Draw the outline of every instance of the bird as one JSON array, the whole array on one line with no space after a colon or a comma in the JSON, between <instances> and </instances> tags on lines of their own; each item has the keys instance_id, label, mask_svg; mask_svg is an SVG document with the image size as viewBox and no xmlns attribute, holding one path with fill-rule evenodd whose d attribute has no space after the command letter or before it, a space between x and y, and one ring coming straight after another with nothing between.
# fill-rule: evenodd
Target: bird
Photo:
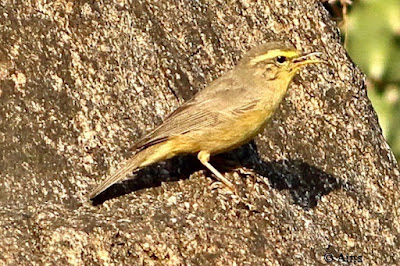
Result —
<instances>
[{"instance_id":1,"label":"bird","mask_svg":"<svg viewBox=\"0 0 400 266\"><path fill-rule=\"evenodd\" d=\"M272 41L257 45L245 54L235 67L212 82L179 107L164 119L163 123L153 130L133 146L134 154L89 194L92 200L111 186L126 179L129 174L150 165L179 155L190 154L196 154L199 161L214 174L215 178L234 192L236 187L229 180L210 164L210 156L232 150L252 140L267 124L283 99L291 81L298 71L306 65L323 62L320 52L302 53L293 46L282 41Z\"/></svg>"}]
</instances>

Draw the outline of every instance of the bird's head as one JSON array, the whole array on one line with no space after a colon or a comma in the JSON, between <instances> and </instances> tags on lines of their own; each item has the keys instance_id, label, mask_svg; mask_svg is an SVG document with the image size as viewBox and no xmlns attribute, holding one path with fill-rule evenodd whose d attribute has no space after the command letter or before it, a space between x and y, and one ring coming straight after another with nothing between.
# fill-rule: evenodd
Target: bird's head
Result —
<instances>
[{"instance_id":1,"label":"bird's head","mask_svg":"<svg viewBox=\"0 0 400 266\"><path fill-rule=\"evenodd\" d=\"M241 67L246 68L246 73L251 73L254 78L261 78L265 81L270 80L270 81L277 80L290 82L293 76L303 67L309 64L324 62L319 57L322 53L316 52L303 54L292 46L279 42L271 42L256 46L248 52L240 62Z\"/></svg>"}]
</instances>

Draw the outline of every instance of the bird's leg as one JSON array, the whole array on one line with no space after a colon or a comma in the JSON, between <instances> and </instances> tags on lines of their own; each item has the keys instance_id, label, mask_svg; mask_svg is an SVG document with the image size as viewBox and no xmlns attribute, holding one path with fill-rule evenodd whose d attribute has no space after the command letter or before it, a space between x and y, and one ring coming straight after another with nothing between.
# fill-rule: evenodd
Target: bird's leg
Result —
<instances>
[{"instance_id":1,"label":"bird's leg","mask_svg":"<svg viewBox=\"0 0 400 266\"><path fill-rule=\"evenodd\" d=\"M236 189L233 183L231 182L226 178L216 169L209 163L210 155L210 153L205 151L200 151L197 156L200 162L210 170L220 182L224 183L232 192L236 194Z\"/></svg>"},{"instance_id":2,"label":"bird's leg","mask_svg":"<svg viewBox=\"0 0 400 266\"><path fill-rule=\"evenodd\" d=\"M200 151L198 154L198 158L202 164L208 168L216 177L219 181L223 183L238 197L239 201L240 201L251 210L255 210L256 208L255 206L250 203L248 199L244 199L244 198L240 196L234 184L227 179L217 170L209 163L210 155L211 154L205 151Z\"/></svg>"}]
</instances>

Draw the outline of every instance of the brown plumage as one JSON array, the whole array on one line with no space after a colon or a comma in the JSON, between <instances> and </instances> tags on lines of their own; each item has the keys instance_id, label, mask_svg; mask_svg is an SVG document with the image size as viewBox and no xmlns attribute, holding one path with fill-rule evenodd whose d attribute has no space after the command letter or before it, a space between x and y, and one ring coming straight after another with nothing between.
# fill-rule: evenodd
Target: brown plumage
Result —
<instances>
[{"instance_id":1,"label":"brown plumage","mask_svg":"<svg viewBox=\"0 0 400 266\"><path fill-rule=\"evenodd\" d=\"M175 156L180 154L197 153L200 161L221 181L234 191L234 186L208 162L210 155L227 151L235 148L249 141L262 130L278 106L285 94L292 78L301 67L308 64L320 62L320 59L311 59L316 53L301 56L300 52L291 47L279 42L274 42L260 45L248 52L236 67L211 83L204 89L169 115L164 122L135 145L136 154L124 162L122 166L95 189L91 194L92 199L113 184L124 180L132 171Z\"/></svg>"}]
</instances>

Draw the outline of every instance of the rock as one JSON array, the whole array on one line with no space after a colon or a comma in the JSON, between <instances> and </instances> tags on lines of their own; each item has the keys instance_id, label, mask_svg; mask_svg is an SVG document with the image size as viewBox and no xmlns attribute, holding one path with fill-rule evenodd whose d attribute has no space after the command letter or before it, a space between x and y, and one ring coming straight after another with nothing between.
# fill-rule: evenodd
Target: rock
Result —
<instances>
[{"instance_id":1,"label":"rock","mask_svg":"<svg viewBox=\"0 0 400 266\"><path fill-rule=\"evenodd\" d=\"M8 3L1 7L0 92L0 171L2 179L0 190L0 260L5 264L100 264L203 265L320 264L330 260L383 265L396 264L399 260L399 170L394 157L384 139L375 113L367 97L365 77L349 57L341 44L337 27L319 1L131 1L60 1ZM321 51L330 64L306 67L293 81L284 102L264 132L252 143L230 153L212 159L240 189L243 200L226 192L223 188L212 190L212 176L191 156L176 158L139 171L137 178L114 186L92 205L87 198L90 190L131 153L130 147L184 101L234 65L248 49L263 41L278 39L290 42L303 51Z\"/></svg>"}]
</instances>

